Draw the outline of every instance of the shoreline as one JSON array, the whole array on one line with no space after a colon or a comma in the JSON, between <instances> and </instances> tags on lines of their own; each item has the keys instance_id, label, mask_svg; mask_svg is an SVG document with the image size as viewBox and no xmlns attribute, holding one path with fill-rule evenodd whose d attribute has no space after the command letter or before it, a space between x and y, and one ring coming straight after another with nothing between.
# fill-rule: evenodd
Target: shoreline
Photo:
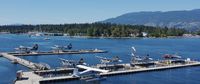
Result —
<instances>
[{"instance_id":1,"label":"shoreline","mask_svg":"<svg viewBox=\"0 0 200 84\"><path fill-rule=\"evenodd\" d=\"M100 38L105 39L139 39L148 38L146 39L151 38L155 39L154 38L156 39L157 38L200 38L200 34L199 36L189 36L191 37L183 36L174 36L160 37L102 37L88 36L67 36L63 35L63 37L76 38L83 38L96 39L102 39ZM8 34L13 35L29 35L26 33L0 33L0 35L10 35ZM48 36L51 37L57 37L55 36ZM42 36L40 37L44 37L46 36Z\"/></svg>"}]
</instances>

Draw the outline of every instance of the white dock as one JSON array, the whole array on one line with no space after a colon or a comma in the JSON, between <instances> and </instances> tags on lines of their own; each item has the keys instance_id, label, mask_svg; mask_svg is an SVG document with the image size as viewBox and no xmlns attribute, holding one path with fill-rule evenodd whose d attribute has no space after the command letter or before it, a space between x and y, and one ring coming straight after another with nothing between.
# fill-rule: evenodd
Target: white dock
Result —
<instances>
[{"instance_id":1,"label":"white dock","mask_svg":"<svg viewBox=\"0 0 200 84\"><path fill-rule=\"evenodd\" d=\"M163 66L148 68L142 68L132 69L128 70L116 71L105 73L101 73L101 76L107 76L118 75L122 74L135 73L141 72L154 71L162 70L171 69L180 68L194 66L200 66L200 62L194 61L191 63L185 64L181 64L171 65Z\"/></svg>"},{"instance_id":2,"label":"white dock","mask_svg":"<svg viewBox=\"0 0 200 84\"><path fill-rule=\"evenodd\" d=\"M171 65L161 66L149 68L141 68L131 67L130 64L124 64L124 66L130 66L130 69L126 69L118 71L111 71L106 73L102 73L99 75L103 76L107 76L120 75L125 74L136 73L143 72L154 71L161 70L172 69L185 67L194 66L200 66L200 62L194 61L189 62L191 63L183 64L179 64ZM71 76L71 75L62 76L50 77L45 77L39 76L39 75L32 72L23 72L25 73L26 73L26 74L21 77L27 77L27 75L26 75L27 73L29 77L27 78L31 78L27 80L19 80L14 83L17 84L33 84L33 83L30 82L33 81L34 78L36 79L34 81L38 81L35 84L40 84L38 83L47 84L49 82L57 83L56 82L56 81L60 81L75 80L79 79L79 78ZM18 82L23 82L21 81L25 81L24 83L20 83ZM37 76L32 76L32 75L36 75ZM27 82L29 81L30 83Z\"/></svg>"},{"instance_id":3,"label":"white dock","mask_svg":"<svg viewBox=\"0 0 200 84\"><path fill-rule=\"evenodd\" d=\"M44 68L36 63L34 63L30 61L17 57L13 55L11 55L7 53L1 53L2 56L10 60L15 63L18 63L33 70L38 70Z\"/></svg>"}]
</instances>

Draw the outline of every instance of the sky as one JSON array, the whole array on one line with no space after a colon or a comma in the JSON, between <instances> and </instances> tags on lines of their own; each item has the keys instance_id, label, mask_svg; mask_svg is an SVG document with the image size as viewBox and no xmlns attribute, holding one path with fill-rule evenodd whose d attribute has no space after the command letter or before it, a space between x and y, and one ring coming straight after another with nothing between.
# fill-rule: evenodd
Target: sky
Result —
<instances>
[{"instance_id":1,"label":"sky","mask_svg":"<svg viewBox=\"0 0 200 84\"><path fill-rule=\"evenodd\" d=\"M0 0L0 25L15 24L54 24L75 23L90 23L98 21L101 21L110 18L116 17L123 14L132 12L147 11L168 11L181 10L185 10L200 9L200 0Z\"/></svg>"}]
</instances>

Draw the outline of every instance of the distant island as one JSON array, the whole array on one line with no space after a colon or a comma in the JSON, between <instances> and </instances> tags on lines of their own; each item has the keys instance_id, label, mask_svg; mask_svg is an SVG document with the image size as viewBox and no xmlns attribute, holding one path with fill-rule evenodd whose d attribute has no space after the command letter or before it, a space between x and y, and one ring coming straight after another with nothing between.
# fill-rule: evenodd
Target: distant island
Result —
<instances>
[{"instance_id":1,"label":"distant island","mask_svg":"<svg viewBox=\"0 0 200 84\"><path fill-rule=\"evenodd\" d=\"M8 32L16 34L23 33L33 32L37 32L56 33L61 33L65 34L69 36L79 36L98 37L160 37L183 36L183 34L200 34L200 31L199 33L195 32L189 32L184 29L175 28L171 28L163 27L165 28L157 27L148 26L138 25L124 25L120 24L102 23L94 23L88 24L90 23L86 23L84 24L56 24L58 25L52 24L34 25L6 25L0 26L0 32Z\"/></svg>"}]
</instances>

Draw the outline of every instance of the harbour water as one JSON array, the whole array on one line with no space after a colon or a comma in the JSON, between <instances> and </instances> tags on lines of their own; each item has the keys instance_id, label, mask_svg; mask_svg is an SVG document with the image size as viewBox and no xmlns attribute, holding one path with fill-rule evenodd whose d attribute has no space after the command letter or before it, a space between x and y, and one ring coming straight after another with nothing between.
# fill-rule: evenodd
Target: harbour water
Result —
<instances>
[{"instance_id":1,"label":"harbour water","mask_svg":"<svg viewBox=\"0 0 200 84\"><path fill-rule=\"evenodd\" d=\"M62 58L72 60L78 60L83 57L87 63L91 65L96 64L101 62L94 56L99 56L111 58L114 56L118 56L122 59L124 63L129 62L131 57L131 46L135 46L137 50L137 54L144 56L148 54L153 58L157 60L157 59L161 59L162 55L167 53L172 54L177 53L183 57L198 60L200 59L200 39L196 38L148 38L126 39L117 39L95 38L80 38L58 37L50 37L49 36L50 40L44 40L44 37L28 37L28 35L20 35L6 34L2 34L0 37L0 52L13 51L17 47L21 45L27 46L31 46L34 44L39 44L39 51L46 51L51 50L51 46L56 45L66 45L72 43L74 49L92 49L96 48L106 50L108 51L108 53L88 54L61 55L43 56L36 56L22 57L22 58L38 63L44 63L48 64L53 68L60 67L61 65L60 60L57 58ZM175 69L161 71L153 72L148 72L133 74L125 75L121 75L109 77L106 80L98 82L92 82L92 84L123 84L121 83L128 84L200 84L200 67L191 67ZM25 67L20 65L13 64L5 58L1 57L0 60L0 84L11 84L15 78L16 72L19 70L25 70L23 71L29 70ZM88 84L88 82L80 81L69 81L66 83L72 84L83 83ZM64 84L67 82L60 82L56 84Z\"/></svg>"}]
</instances>

